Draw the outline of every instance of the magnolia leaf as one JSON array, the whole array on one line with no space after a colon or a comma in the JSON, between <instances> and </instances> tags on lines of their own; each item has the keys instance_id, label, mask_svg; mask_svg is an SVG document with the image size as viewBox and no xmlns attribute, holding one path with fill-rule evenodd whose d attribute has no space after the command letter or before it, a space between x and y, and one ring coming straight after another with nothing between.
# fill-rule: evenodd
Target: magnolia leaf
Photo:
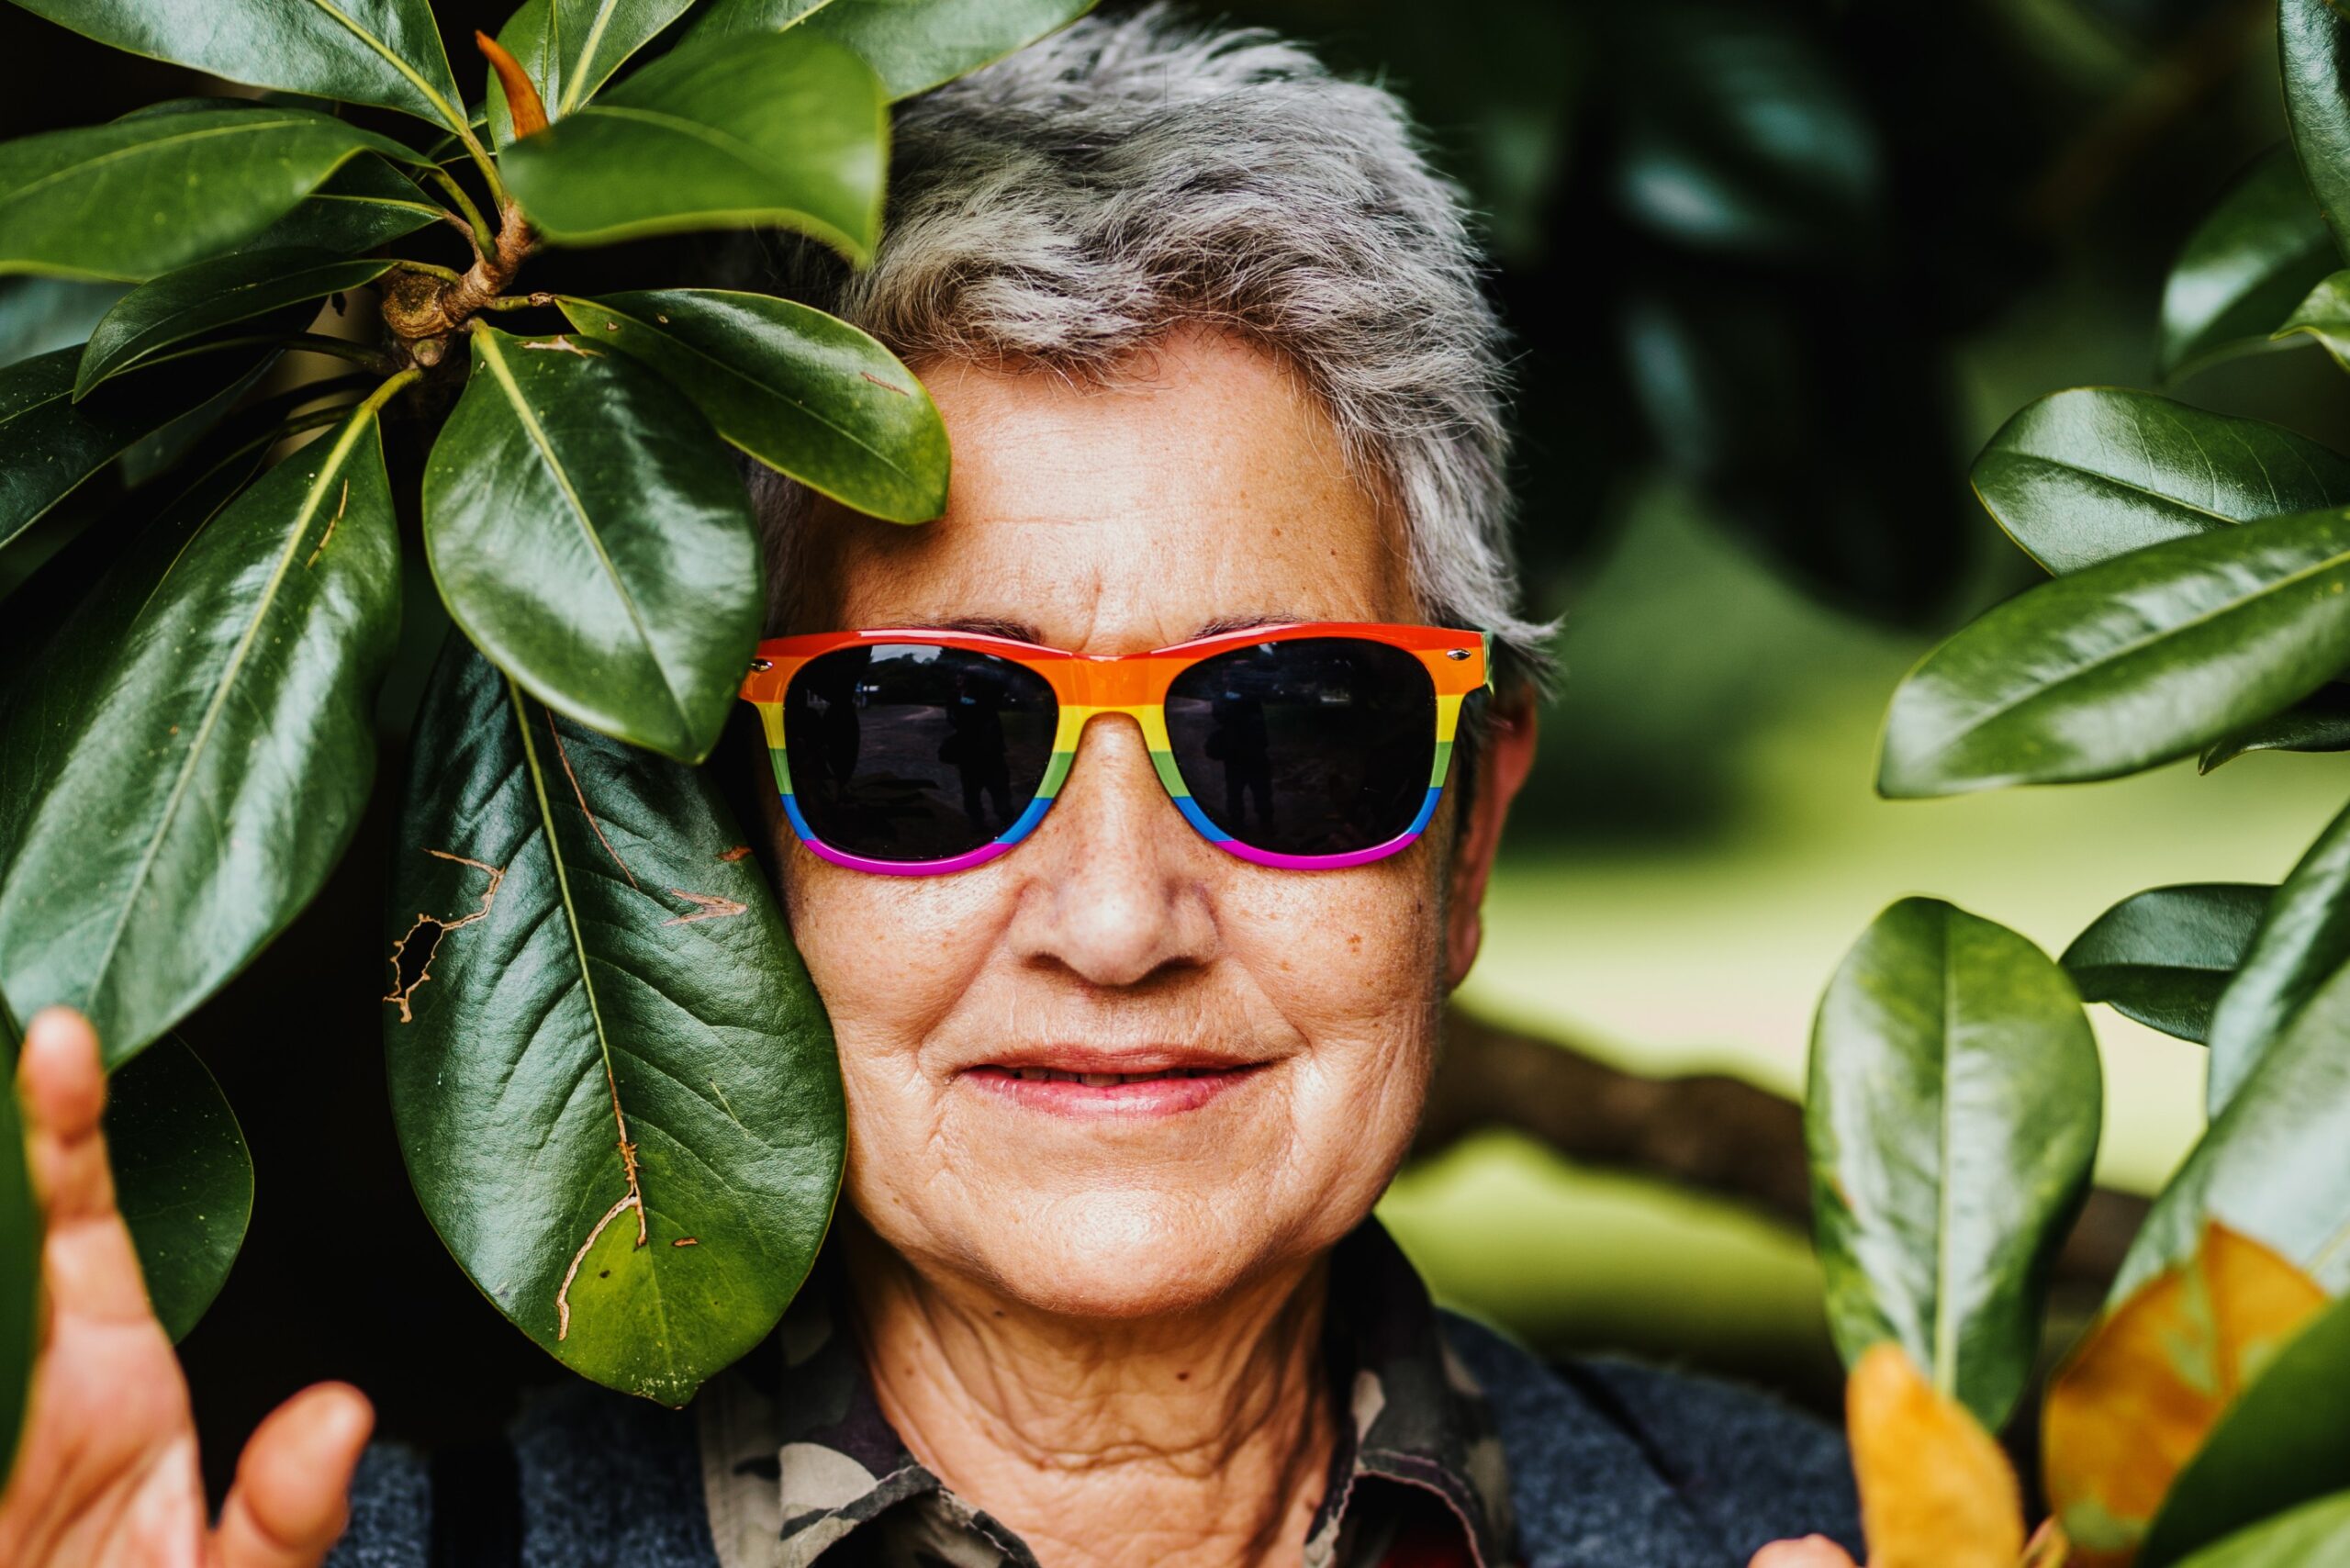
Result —
<instances>
[{"instance_id":1,"label":"magnolia leaf","mask_svg":"<svg viewBox=\"0 0 2350 1568\"><path fill-rule=\"evenodd\" d=\"M619 68L691 6L695 0L526 0L499 31L497 41L518 62L534 86L549 118L559 118L585 105ZM496 145L503 148L516 138L507 95L494 69L490 73L484 101Z\"/></svg>"},{"instance_id":2,"label":"magnolia leaf","mask_svg":"<svg viewBox=\"0 0 2350 1568\"><path fill-rule=\"evenodd\" d=\"M2312 196L2344 256L2350 258L2350 90L2346 90L2344 47L2350 40L2350 27L2333 0L2278 0L2278 26L2285 102L2291 141Z\"/></svg>"},{"instance_id":3,"label":"magnolia leaf","mask_svg":"<svg viewBox=\"0 0 2350 1568\"><path fill-rule=\"evenodd\" d=\"M2038 1348L2047 1268L2085 1194L2098 1134L2101 1080L2093 1036L2070 980L2026 938L1935 900L1907 899L1884 911L1847 957L1824 994L1813 1034L1806 1110L1817 1245L1824 1271L1830 1328L1848 1363L1891 1339L1986 1427L1998 1428L2028 1382Z\"/></svg>"},{"instance_id":4,"label":"magnolia leaf","mask_svg":"<svg viewBox=\"0 0 2350 1568\"><path fill-rule=\"evenodd\" d=\"M0 277L0 369L49 352L83 343L94 325L125 291L121 285L23 274Z\"/></svg>"},{"instance_id":5,"label":"magnolia leaf","mask_svg":"<svg viewBox=\"0 0 2350 1568\"><path fill-rule=\"evenodd\" d=\"M415 155L389 140L308 109L237 104L126 118L104 125L47 133L0 143L0 273L30 272L125 281L142 280L245 243L279 219L347 161L364 151L414 162Z\"/></svg>"},{"instance_id":6,"label":"magnolia leaf","mask_svg":"<svg viewBox=\"0 0 2350 1568\"><path fill-rule=\"evenodd\" d=\"M2117 388L2084 387L2053 393L2024 407L2000 429L1978 458L1969 477L1986 509L2018 545L2051 573L2066 573L2152 543L2220 530L2255 519L2350 503L2350 459L2281 427L2251 419L2215 414L2151 394Z\"/></svg>"},{"instance_id":7,"label":"magnolia leaf","mask_svg":"<svg viewBox=\"0 0 2350 1568\"><path fill-rule=\"evenodd\" d=\"M945 510L949 473L948 438L931 397L910 369L867 334L819 310L766 295L703 290L668 290L559 301L583 339L609 345L645 362L694 401L723 438L763 463L857 510L903 523L931 520Z\"/></svg>"},{"instance_id":8,"label":"magnolia leaf","mask_svg":"<svg viewBox=\"0 0 2350 1568\"><path fill-rule=\"evenodd\" d=\"M41 1333L42 1211L32 1189L27 1157L26 1133L15 1083L21 1036L6 998L0 995L0 1070L7 1079L0 1088L0 1490L6 1486L25 1420Z\"/></svg>"},{"instance_id":9,"label":"magnolia leaf","mask_svg":"<svg viewBox=\"0 0 2350 1568\"><path fill-rule=\"evenodd\" d=\"M2126 1568L2175 1477L2199 1449L2223 1410L2283 1342L2325 1305L2324 1290L2283 1257L2219 1223L2205 1225L2191 1257L2139 1282L2092 1327L2055 1372L2045 1397L2042 1450L2049 1500L2073 1546L2069 1568Z\"/></svg>"},{"instance_id":10,"label":"magnolia leaf","mask_svg":"<svg viewBox=\"0 0 2350 1568\"><path fill-rule=\"evenodd\" d=\"M374 767L373 699L395 644L399 614L398 549L373 400L223 506L178 509L155 521L53 643L0 694L0 983L22 1007L71 1004L91 1018L114 1066L130 1058L229 979L302 910L341 855L366 801Z\"/></svg>"},{"instance_id":11,"label":"magnolia leaf","mask_svg":"<svg viewBox=\"0 0 2350 1568\"><path fill-rule=\"evenodd\" d=\"M711 0L703 6L688 37L695 40L801 28L852 49L872 66L892 101L923 92L990 63L1065 26L1090 11L1097 0Z\"/></svg>"},{"instance_id":12,"label":"magnolia leaf","mask_svg":"<svg viewBox=\"0 0 2350 1568\"><path fill-rule=\"evenodd\" d=\"M232 82L404 111L455 130L467 122L429 0L14 0L17 5L93 39L129 52L187 66Z\"/></svg>"},{"instance_id":13,"label":"magnolia leaf","mask_svg":"<svg viewBox=\"0 0 2350 1568\"><path fill-rule=\"evenodd\" d=\"M2350 1491L2344 1491L2265 1520L2200 1551L2186 1561L2183 1568L2334 1568L2350 1557Z\"/></svg>"},{"instance_id":14,"label":"magnolia leaf","mask_svg":"<svg viewBox=\"0 0 2350 1568\"><path fill-rule=\"evenodd\" d=\"M2350 750L2350 688L2332 683L2300 703L2226 734L2205 748L2199 760L2199 771L2206 773L2248 753L2266 749L2315 754Z\"/></svg>"},{"instance_id":15,"label":"magnolia leaf","mask_svg":"<svg viewBox=\"0 0 2350 1568\"><path fill-rule=\"evenodd\" d=\"M1880 1342L1863 1354L1853 1366L1846 1389L1848 1429L1872 1568L2014 1568L2025 1546L2019 1485L2004 1453L1967 1408L1938 1393L1897 1345Z\"/></svg>"},{"instance_id":16,"label":"magnolia leaf","mask_svg":"<svg viewBox=\"0 0 2350 1568\"><path fill-rule=\"evenodd\" d=\"M352 159L268 229L243 247L251 251L308 249L346 256L366 252L442 219L447 210L428 197L415 183L381 157L369 154Z\"/></svg>"},{"instance_id":17,"label":"magnolia leaf","mask_svg":"<svg viewBox=\"0 0 2350 1568\"><path fill-rule=\"evenodd\" d=\"M471 640L536 698L599 731L686 761L699 761L715 743L757 641L762 603L762 557L746 494L724 448L687 398L631 358L563 338L526 341L476 324L471 378L431 451L423 483L424 543L450 615Z\"/></svg>"},{"instance_id":18,"label":"magnolia leaf","mask_svg":"<svg viewBox=\"0 0 2350 1568\"><path fill-rule=\"evenodd\" d=\"M151 1302L174 1343L196 1326L223 1286L245 1237L253 1200L253 1167L241 1127L209 1070L184 1042L174 1036L162 1040L115 1073L108 1083L104 1129L115 1180L118 1206L132 1236Z\"/></svg>"},{"instance_id":19,"label":"magnolia leaf","mask_svg":"<svg viewBox=\"0 0 2350 1568\"><path fill-rule=\"evenodd\" d=\"M567 1366L607 1385L675 1406L768 1334L806 1275L827 1227L844 1163L845 1114L830 1030L767 885L707 773L671 763L560 720L453 639L418 719L394 883L386 1037L393 1110L410 1173L428 1215L472 1280L519 1328Z\"/></svg>"},{"instance_id":20,"label":"magnolia leaf","mask_svg":"<svg viewBox=\"0 0 2350 1568\"><path fill-rule=\"evenodd\" d=\"M2179 1038L2200 1043L2207 1039L2213 1008L2234 974L2276 889L2270 886L2211 883L2159 887L2132 895L2106 911L2074 940L2060 960L2087 1002L2104 1002L2129 1018Z\"/></svg>"},{"instance_id":21,"label":"magnolia leaf","mask_svg":"<svg viewBox=\"0 0 2350 1568\"><path fill-rule=\"evenodd\" d=\"M1890 703L1877 786L1888 797L1941 795L2008 785L2110 778L2192 754L2221 736L2308 697L2350 662L2350 510L2331 510L2272 518L2146 547L2053 579L1996 607L1942 644L1905 678Z\"/></svg>"},{"instance_id":22,"label":"magnolia leaf","mask_svg":"<svg viewBox=\"0 0 2350 1568\"><path fill-rule=\"evenodd\" d=\"M197 263L134 288L97 324L81 355L73 393L78 402L106 380L203 334L292 306L308 304L373 282L394 264L387 259L344 260L323 252L251 250Z\"/></svg>"},{"instance_id":23,"label":"magnolia leaf","mask_svg":"<svg viewBox=\"0 0 2350 1568\"><path fill-rule=\"evenodd\" d=\"M2193 232L2170 270L2162 303L2158 371L2167 380L2226 355L2266 347L2277 325L2338 263L2333 238L2290 147L2278 146L2259 159L2220 200Z\"/></svg>"},{"instance_id":24,"label":"magnolia leaf","mask_svg":"<svg viewBox=\"0 0 2350 1568\"><path fill-rule=\"evenodd\" d=\"M509 185L539 231L558 243L587 245L683 230L778 225L810 233L860 263L869 257L878 234L886 158L887 106L878 79L856 54L800 28L786 34L696 41L653 62L536 135L512 144L500 160Z\"/></svg>"},{"instance_id":25,"label":"magnolia leaf","mask_svg":"<svg viewBox=\"0 0 2350 1568\"><path fill-rule=\"evenodd\" d=\"M2350 270L2332 274L2315 285L2273 335L2279 340L2304 333L2315 339L2338 364L2350 369Z\"/></svg>"},{"instance_id":26,"label":"magnolia leaf","mask_svg":"<svg viewBox=\"0 0 2350 1568\"><path fill-rule=\"evenodd\" d=\"M2350 812L2344 812L2319 835L2276 891L2231 984L2219 1000L2210 1021L2207 1109L2215 1118L2241 1086L2290 1017L2350 960Z\"/></svg>"},{"instance_id":27,"label":"magnolia leaf","mask_svg":"<svg viewBox=\"0 0 2350 1568\"><path fill-rule=\"evenodd\" d=\"M0 370L0 550L4 550L73 492L118 457L243 379L253 368L253 356L224 352L149 370L103 395L77 404L73 396L81 346L58 350Z\"/></svg>"},{"instance_id":28,"label":"magnolia leaf","mask_svg":"<svg viewBox=\"0 0 2350 1568\"><path fill-rule=\"evenodd\" d=\"M2170 1486L2136 1556L2136 1568L2161 1568L2269 1516L2350 1486L2350 1402L2332 1395L2350 1385L2350 1298L2332 1301L2260 1366Z\"/></svg>"}]
</instances>

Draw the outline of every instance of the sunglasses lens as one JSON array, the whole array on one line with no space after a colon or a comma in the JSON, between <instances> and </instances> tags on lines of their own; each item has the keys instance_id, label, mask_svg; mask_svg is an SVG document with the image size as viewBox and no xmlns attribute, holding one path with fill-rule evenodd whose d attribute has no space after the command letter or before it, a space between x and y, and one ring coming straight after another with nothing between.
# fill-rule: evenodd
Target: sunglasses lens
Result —
<instances>
[{"instance_id":1,"label":"sunglasses lens","mask_svg":"<svg viewBox=\"0 0 2350 1568\"><path fill-rule=\"evenodd\" d=\"M1433 681L1418 659L1400 648L1356 638L1303 638L1261 644L1206 659L1174 678L1164 709L1174 761L1198 809L1223 832L1249 847L1282 855L1314 857L1346 854L1389 843L1410 828L1426 799L1435 757L1436 700Z\"/></svg>"},{"instance_id":2,"label":"sunglasses lens","mask_svg":"<svg viewBox=\"0 0 2350 1568\"><path fill-rule=\"evenodd\" d=\"M996 655L921 644L877 644L822 654L795 673L784 696L785 743L796 802L813 835L834 848L866 858L911 863L946 859L981 847L1008 830L1035 797L1048 766L1058 711L1053 689L1043 677Z\"/></svg>"}]
</instances>

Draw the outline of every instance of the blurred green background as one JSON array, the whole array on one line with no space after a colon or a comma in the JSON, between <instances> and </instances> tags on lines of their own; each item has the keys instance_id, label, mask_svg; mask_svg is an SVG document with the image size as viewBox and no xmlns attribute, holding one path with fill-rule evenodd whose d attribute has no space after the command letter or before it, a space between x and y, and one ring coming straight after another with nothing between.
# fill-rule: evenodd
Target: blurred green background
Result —
<instances>
[{"instance_id":1,"label":"blurred green background","mask_svg":"<svg viewBox=\"0 0 2350 1568\"><path fill-rule=\"evenodd\" d=\"M2342 801L2333 758L2258 755L2202 778L2187 765L2115 784L1896 805L1871 790L1877 722L1894 682L1938 638L2034 575L1968 494L1967 461L2016 407L2066 384L2152 385L2162 276L2199 215L2281 129L2270 5L2230 0L1266 0L1213 13L1294 33L1405 95L1483 217L1517 353L1523 554L1537 604L1563 621L1543 752L1493 886L1484 953L1460 1000L1480 1018L1641 1075L1727 1072L1780 1096L1799 1092L1812 1004L1841 956L1877 909L1908 892L1934 892L2029 934L2053 953L2116 898L2166 880L2274 880ZM311 913L185 1028L246 1119L261 1187L246 1255L185 1351L206 1426L225 1438L313 1377L349 1376L378 1395L387 1431L426 1441L469 1435L502 1418L520 1387L560 1374L471 1293L409 1197L383 1102L378 926L401 736L392 734L364 837ZM1799 1232L1757 1205L1675 1189L1631 1169L1583 1165L1520 1127L1476 1129L1407 1168L1381 1211L1445 1296L1555 1351L1613 1348L1733 1370L1815 1398L1833 1383L1814 1269ZM2097 1010L2109 1096L2100 1181L2138 1193L2156 1185L2199 1128L2200 1052ZM0 53L24 89L0 103L0 135L87 122L205 84L0 9ZM2314 349L2204 371L2176 394L2350 442L2350 395ZM456 60L506 7L435 0Z\"/></svg>"}]
</instances>

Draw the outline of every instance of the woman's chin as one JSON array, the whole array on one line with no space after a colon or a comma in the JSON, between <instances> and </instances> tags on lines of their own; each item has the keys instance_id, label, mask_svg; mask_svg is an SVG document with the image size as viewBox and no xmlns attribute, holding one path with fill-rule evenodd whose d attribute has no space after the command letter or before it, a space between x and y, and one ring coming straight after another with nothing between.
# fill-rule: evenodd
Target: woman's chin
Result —
<instances>
[{"instance_id":1,"label":"woman's chin","mask_svg":"<svg viewBox=\"0 0 2350 1568\"><path fill-rule=\"evenodd\" d=\"M1070 1196L1044 1206L1035 1223L1013 1226L979 1247L971 1261L992 1290L1040 1313L1077 1318L1127 1320L1182 1315L1226 1299L1250 1277L1280 1267L1289 1252L1260 1196L1228 1205L1169 1193L1145 1194L1115 1190Z\"/></svg>"}]
</instances>

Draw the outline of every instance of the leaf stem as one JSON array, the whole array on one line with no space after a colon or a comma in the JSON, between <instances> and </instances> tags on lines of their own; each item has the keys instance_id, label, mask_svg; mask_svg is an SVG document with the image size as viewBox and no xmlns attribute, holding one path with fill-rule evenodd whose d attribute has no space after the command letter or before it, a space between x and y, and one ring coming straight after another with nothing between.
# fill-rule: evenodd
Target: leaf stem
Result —
<instances>
[{"instance_id":1,"label":"leaf stem","mask_svg":"<svg viewBox=\"0 0 2350 1568\"><path fill-rule=\"evenodd\" d=\"M188 347L177 349L139 362L140 369L230 348L264 346L342 359L380 375L388 375L396 368L391 358L364 344L319 333L252 334L208 340Z\"/></svg>"},{"instance_id":2,"label":"leaf stem","mask_svg":"<svg viewBox=\"0 0 2350 1568\"><path fill-rule=\"evenodd\" d=\"M554 307L560 297L554 293L542 291L518 296L503 296L487 302L482 308L497 311L509 311L526 308Z\"/></svg>"},{"instance_id":3,"label":"leaf stem","mask_svg":"<svg viewBox=\"0 0 2350 1568\"><path fill-rule=\"evenodd\" d=\"M440 186L458 210L468 231L477 256L490 253L495 248L494 235L480 210L456 179L438 164L429 164L424 167L428 177ZM476 142L468 134L465 143L478 162L485 157ZM493 193L500 193L493 174L491 186ZM485 173L489 167L484 162Z\"/></svg>"},{"instance_id":4,"label":"leaf stem","mask_svg":"<svg viewBox=\"0 0 2350 1568\"><path fill-rule=\"evenodd\" d=\"M397 268L424 274L446 282L455 283L463 275L454 269L408 258L401 258L396 264Z\"/></svg>"},{"instance_id":5,"label":"leaf stem","mask_svg":"<svg viewBox=\"0 0 2350 1568\"><path fill-rule=\"evenodd\" d=\"M400 391L422 378L424 372L421 368L411 365L389 376L366 398L347 410L355 417L373 417Z\"/></svg>"},{"instance_id":6,"label":"leaf stem","mask_svg":"<svg viewBox=\"0 0 2350 1568\"><path fill-rule=\"evenodd\" d=\"M503 208L509 205L509 199L498 173L494 160L467 125L459 129L458 133L462 144L485 178L494 206Z\"/></svg>"}]
</instances>

